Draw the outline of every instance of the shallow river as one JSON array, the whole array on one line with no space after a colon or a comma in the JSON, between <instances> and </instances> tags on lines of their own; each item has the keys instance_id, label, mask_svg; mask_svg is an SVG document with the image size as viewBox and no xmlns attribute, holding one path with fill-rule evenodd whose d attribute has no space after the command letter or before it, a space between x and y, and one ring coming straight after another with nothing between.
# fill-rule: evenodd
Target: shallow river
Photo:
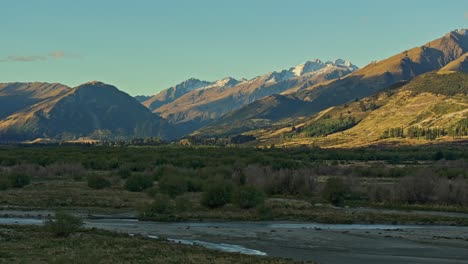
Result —
<instances>
[{"instance_id":1,"label":"shallow river","mask_svg":"<svg viewBox=\"0 0 468 264\"><path fill-rule=\"evenodd\" d=\"M395 225L342 225L290 222L199 222L173 223L145 222L132 219L86 219L85 223L86 227L93 227L125 233L132 235L139 234L154 238L161 237L169 238L172 242L201 246L216 250L255 255L264 255L290 258L298 260L311 260L321 263L426 263L468 263L468 227ZM0 224L43 224L43 220L36 218L19 218L0 218Z\"/></svg>"}]
</instances>

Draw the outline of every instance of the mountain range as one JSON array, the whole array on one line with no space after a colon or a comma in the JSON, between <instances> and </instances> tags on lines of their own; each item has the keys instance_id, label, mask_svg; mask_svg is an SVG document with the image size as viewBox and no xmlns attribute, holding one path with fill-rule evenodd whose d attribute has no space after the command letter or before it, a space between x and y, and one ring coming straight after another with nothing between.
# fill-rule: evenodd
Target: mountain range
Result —
<instances>
[{"instance_id":1,"label":"mountain range","mask_svg":"<svg viewBox=\"0 0 468 264\"><path fill-rule=\"evenodd\" d=\"M214 82L209 82L191 79L180 84L162 91L143 103L146 106L154 112L159 114L180 128L184 127L187 131L192 131L217 119L223 115L255 101L269 95L276 94L292 89L300 90L308 86L344 76L356 70L356 66L347 61L341 60L324 62L317 59L286 70L268 73L249 80L236 80L230 77Z\"/></svg>"},{"instance_id":2,"label":"mountain range","mask_svg":"<svg viewBox=\"0 0 468 264\"><path fill-rule=\"evenodd\" d=\"M463 66L466 61L466 54L468 50L468 30L455 30L438 39L419 47L404 51L384 60L372 63L342 78L310 86L294 92L286 91L272 98L266 97L251 105L246 106L223 117L216 122L197 131L193 135L204 136L224 136L239 133L246 133L251 130L256 129L268 128L280 122L287 124L292 123L291 117L305 118L330 107L340 105L375 94L391 86L404 81L409 81L422 74L441 69L445 66L454 69L463 70ZM270 103L279 101L279 96L283 96L307 103L307 105L298 107L294 103L286 106L288 114L284 116L278 115L272 118L261 118L264 113L279 112L286 112L284 104ZM262 105L261 114L257 105Z\"/></svg>"},{"instance_id":3,"label":"mountain range","mask_svg":"<svg viewBox=\"0 0 468 264\"><path fill-rule=\"evenodd\" d=\"M264 145L282 145L286 146L311 144L329 147L345 147L404 141L415 143L425 143L421 135L430 140L451 140L464 135L468 110L467 92L468 60L468 30L456 30L421 46L400 52L384 60L372 62L360 69L350 62L341 59L326 62L316 59L288 69L270 72L248 80L229 77L211 82L192 78L151 96L132 97L113 86L98 82L91 82L72 88L60 84L38 83L10 83L0 84L0 141L18 141L51 138L62 140L89 137L99 139L138 137L160 137L167 140L172 140L186 136L193 138L232 137L239 135L254 136L257 140L249 144ZM431 135L437 131L437 137Z\"/></svg>"}]
</instances>

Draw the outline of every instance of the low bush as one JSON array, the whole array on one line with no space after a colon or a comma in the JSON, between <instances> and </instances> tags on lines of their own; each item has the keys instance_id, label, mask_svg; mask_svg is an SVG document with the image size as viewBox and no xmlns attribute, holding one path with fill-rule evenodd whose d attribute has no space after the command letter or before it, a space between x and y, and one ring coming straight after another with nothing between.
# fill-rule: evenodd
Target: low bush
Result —
<instances>
[{"instance_id":1,"label":"low bush","mask_svg":"<svg viewBox=\"0 0 468 264\"><path fill-rule=\"evenodd\" d=\"M159 187L162 192L167 194L168 195L173 198L181 194L185 193L188 189L187 187L188 183L187 179L183 176L173 174L175 175L168 175L161 178L159 182Z\"/></svg>"},{"instance_id":2,"label":"low bush","mask_svg":"<svg viewBox=\"0 0 468 264\"><path fill-rule=\"evenodd\" d=\"M126 179L130 177L131 177L132 173L130 169L131 168L125 167L123 167L119 169L117 173L122 179Z\"/></svg>"},{"instance_id":3,"label":"low bush","mask_svg":"<svg viewBox=\"0 0 468 264\"><path fill-rule=\"evenodd\" d=\"M54 163L46 166L45 169L48 173L48 174L56 176L65 176L73 178L81 177L86 174L86 170L81 163L66 163L61 162L57 163Z\"/></svg>"},{"instance_id":4,"label":"low bush","mask_svg":"<svg viewBox=\"0 0 468 264\"><path fill-rule=\"evenodd\" d=\"M249 185L254 186L265 191L266 193L274 195L279 194L295 195L300 194L306 195L312 193L315 189L317 184L316 180L317 176L313 170L309 168L297 169L283 169L275 170L271 167L264 167L256 165L249 165L241 172L235 172L232 176L235 181Z\"/></svg>"},{"instance_id":5,"label":"low bush","mask_svg":"<svg viewBox=\"0 0 468 264\"><path fill-rule=\"evenodd\" d=\"M399 183L397 188L399 196L399 200L405 203L426 203L431 202L436 200L436 187L440 185L440 180L435 173L435 172L430 169L422 169L413 175L404 177Z\"/></svg>"},{"instance_id":6,"label":"low bush","mask_svg":"<svg viewBox=\"0 0 468 264\"><path fill-rule=\"evenodd\" d=\"M210 208L215 208L220 207L230 202L231 198L232 188L229 184L222 182L218 182L216 183L212 183L206 187L206 189L202 196L201 203L203 205Z\"/></svg>"},{"instance_id":7,"label":"low bush","mask_svg":"<svg viewBox=\"0 0 468 264\"><path fill-rule=\"evenodd\" d=\"M70 214L63 212L56 212L55 219L50 219L46 222L45 227L53 234L58 237L66 237L73 233L74 233L80 230L83 224L81 219Z\"/></svg>"},{"instance_id":8,"label":"low bush","mask_svg":"<svg viewBox=\"0 0 468 264\"><path fill-rule=\"evenodd\" d=\"M271 220L274 218L272 209L266 205L265 204L261 204L263 205L258 206L256 210L257 210L257 214L260 220Z\"/></svg>"},{"instance_id":9,"label":"low bush","mask_svg":"<svg viewBox=\"0 0 468 264\"><path fill-rule=\"evenodd\" d=\"M111 182L105 178L103 176L94 174L91 174L87 176L87 183L88 187L95 189L102 189L107 188L111 186Z\"/></svg>"},{"instance_id":10,"label":"low bush","mask_svg":"<svg viewBox=\"0 0 468 264\"><path fill-rule=\"evenodd\" d=\"M343 179L341 178L333 177L335 178L329 178L326 183L322 192L322 195L324 199L325 199L334 205L341 205L344 200L346 196L349 192L349 188L346 185Z\"/></svg>"},{"instance_id":11,"label":"low bush","mask_svg":"<svg viewBox=\"0 0 468 264\"><path fill-rule=\"evenodd\" d=\"M148 177L146 177L143 175L134 175L132 176L126 180L125 185L125 189L132 192L140 192L144 190L153 186L153 182L152 178Z\"/></svg>"},{"instance_id":12,"label":"low bush","mask_svg":"<svg viewBox=\"0 0 468 264\"><path fill-rule=\"evenodd\" d=\"M184 212L188 211L192 208L192 204L190 200L185 197L181 196L180 196L175 199L175 206L177 211L180 212Z\"/></svg>"},{"instance_id":13,"label":"low bush","mask_svg":"<svg viewBox=\"0 0 468 264\"><path fill-rule=\"evenodd\" d=\"M4 175L0 175L0 191L6 190L10 188L10 183L7 178L1 177Z\"/></svg>"},{"instance_id":14,"label":"low bush","mask_svg":"<svg viewBox=\"0 0 468 264\"><path fill-rule=\"evenodd\" d=\"M238 188L234 194L233 199L234 203L238 206L243 209L248 209L253 208L263 203L265 199L265 196L263 192L251 186L243 186Z\"/></svg>"},{"instance_id":15,"label":"low bush","mask_svg":"<svg viewBox=\"0 0 468 264\"><path fill-rule=\"evenodd\" d=\"M147 207L145 209L143 213L144 216L149 217L155 216L159 214L168 214L173 213L174 209L173 203L170 198L166 195L161 194L157 194L153 202Z\"/></svg>"},{"instance_id":16,"label":"low bush","mask_svg":"<svg viewBox=\"0 0 468 264\"><path fill-rule=\"evenodd\" d=\"M13 172L8 175L8 178L10 183L10 187L15 188L21 188L25 186L30 184L31 179L30 179L29 175L23 173L19 173Z\"/></svg>"}]
</instances>

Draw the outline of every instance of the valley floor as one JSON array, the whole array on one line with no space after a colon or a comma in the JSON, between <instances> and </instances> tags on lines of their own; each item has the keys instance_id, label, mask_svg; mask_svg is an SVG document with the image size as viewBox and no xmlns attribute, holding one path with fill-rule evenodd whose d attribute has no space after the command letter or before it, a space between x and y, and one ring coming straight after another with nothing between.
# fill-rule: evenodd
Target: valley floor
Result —
<instances>
[{"instance_id":1,"label":"valley floor","mask_svg":"<svg viewBox=\"0 0 468 264\"><path fill-rule=\"evenodd\" d=\"M10 146L0 147L0 263L24 262L65 263L76 258L86 263L150 262L155 263L276 263L291 263L287 260L225 253L170 243L155 238L169 238L178 243L203 246L212 249L247 253L323 263L468 263L468 196L465 191L468 181L466 144L444 146L350 149L322 149L316 148L266 149L165 146L157 147L98 147ZM53 217L56 211L65 211L85 219L86 231L80 231L67 238L57 238L40 227L15 226L15 224L40 224L49 217ZM124 234L106 233L103 229Z\"/></svg>"},{"instance_id":2,"label":"valley floor","mask_svg":"<svg viewBox=\"0 0 468 264\"><path fill-rule=\"evenodd\" d=\"M164 240L154 239L142 236L132 236L99 230L85 229L66 238L58 238L53 236L42 227L34 226L22 226L0 225L0 263L110 263L218 263L293 263L293 261L278 258L226 253L210 250L197 246L182 245Z\"/></svg>"},{"instance_id":3,"label":"valley floor","mask_svg":"<svg viewBox=\"0 0 468 264\"><path fill-rule=\"evenodd\" d=\"M286 260L222 253L206 250L199 247L189 247L144 237L163 237L177 243L190 243L216 249L229 250L243 249L244 254L259 254L263 252L270 257L289 258L298 261L314 261L318 263L384 263L468 263L468 227L419 225L345 225L321 224L305 222L187 222L176 223L142 222L130 219L118 219L118 218L85 219L86 227L133 235L132 237L99 231L90 230L77 233L67 240L52 238L39 227L20 227L8 225L0 228L0 237L7 241L0 250L0 254L7 260L22 259L41 260L45 262L57 262L75 256L83 257L85 251L92 253L84 258L104 263L108 261L143 260L153 263L176 263L190 259L189 263L291 263ZM0 223L16 221L16 223L38 223L32 218L0 218ZM18 254L30 246L46 248L40 253L34 249L25 255ZM105 244L99 250L89 250L92 246L100 242ZM57 252L56 257L46 256L43 252ZM126 247L126 251L113 251L120 247ZM39 240L39 236L47 238Z\"/></svg>"}]
</instances>

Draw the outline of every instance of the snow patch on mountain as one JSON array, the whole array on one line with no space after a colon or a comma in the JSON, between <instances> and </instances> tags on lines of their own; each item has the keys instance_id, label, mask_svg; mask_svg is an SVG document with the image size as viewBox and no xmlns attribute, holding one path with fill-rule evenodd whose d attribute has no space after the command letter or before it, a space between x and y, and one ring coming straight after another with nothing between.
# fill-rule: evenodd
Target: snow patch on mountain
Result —
<instances>
[{"instance_id":1,"label":"snow patch on mountain","mask_svg":"<svg viewBox=\"0 0 468 264\"><path fill-rule=\"evenodd\" d=\"M199 88L196 90L202 90L209 89L217 87L232 87L242 82L231 77L226 77L226 78L213 82L208 85ZM243 78L242 80L244 80Z\"/></svg>"},{"instance_id":2,"label":"snow patch on mountain","mask_svg":"<svg viewBox=\"0 0 468 264\"><path fill-rule=\"evenodd\" d=\"M455 30L455 32L461 35L468 35L468 29L459 29Z\"/></svg>"},{"instance_id":3,"label":"snow patch on mountain","mask_svg":"<svg viewBox=\"0 0 468 264\"><path fill-rule=\"evenodd\" d=\"M324 68L328 67L332 67L339 68L337 67L345 68L351 71L354 71L358 69L358 67L354 65L349 61L341 59L339 59L332 61L323 62L318 59L316 59L312 61L308 61L303 64L291 68L288 70L296 76L301 76L308 73L318 71Z\"/></svg>"}]
</instances>

